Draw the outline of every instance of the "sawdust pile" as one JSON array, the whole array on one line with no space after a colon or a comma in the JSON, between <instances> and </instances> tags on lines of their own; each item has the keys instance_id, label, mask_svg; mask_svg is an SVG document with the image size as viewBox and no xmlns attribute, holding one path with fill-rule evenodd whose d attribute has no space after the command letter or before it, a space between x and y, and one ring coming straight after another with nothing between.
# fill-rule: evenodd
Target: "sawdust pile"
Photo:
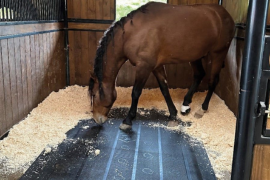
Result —
<instances>
[{"instance_id":1,"label":"sawdust pile","mask_svg":"<svg viewBox=\"0 0 270 180\"><path fill-rule=\"evenodd\" d=\"M65 133L76 125L79 120L91 118L87 87L71 86L56 93L54 92L40 104L37 108L33 110L25 120L12 128L8 137L0 142L0 167L4 162L4 167L10 167L3 172L11 174L20 171L24 172L41 152L44 150L49 153L52 149L66 137ZM200 119L194 119L194 114L201 106L206 95L206 92L195 93L191 106L191 113L187 116L182 116L178 112L178 116L184 121L192 122L192 127L174 127L173 130L179 130L184 131L192 136L203 142L208 154L210 160L214 168L216 175L219 179L227 179L231 169L233 151L235 124L235 116L218 96L214 94L209 105L209 112L205 113L204 117ZM138 105L139 108L164 110L168 112L166 103L159 89L151 89L153 90L144 89ZM129 107L131 103L131 92L132 88L117 88L117 99L113 107ZM188 90L178 89L174 89L169 91L179 112L185 95ZM0 171L0 180L1 178L1 169Z\"/></svg>"},{"instance_id":2,"label":"sawdust pile","mask_svg":"<svg viewBox=\"0 0 270 180\"><path fill-rule=\"evenodd\" d=\"M9 136L0 142L0 167L0 179L16 179L25 171L45 148L45 153L49 153L55 147L66 138L66 132L71 129L82 119L87 119L91 118L89 111L89 107L88 94L86 93L86 89L78 86L72 86L58 92L57 93L53 92L27 116L27 118L16 125L10 130Z\"/></svg>"}]
</instances>

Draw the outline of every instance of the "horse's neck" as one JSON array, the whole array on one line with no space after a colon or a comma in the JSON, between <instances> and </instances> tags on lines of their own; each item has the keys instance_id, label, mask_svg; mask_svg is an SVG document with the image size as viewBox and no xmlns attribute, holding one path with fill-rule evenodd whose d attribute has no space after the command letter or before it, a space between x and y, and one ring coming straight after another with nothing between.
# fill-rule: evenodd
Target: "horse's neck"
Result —
<instances>
[{"instance_id":1,"label":"horse's neck","mask_svg":"<svg viewBox=\"0 0 270 180\"><path fill-rule=\"evenodd\" d=\"M112 43L110 43L110 45L107 49L106 56L104 60L103 67L103 77L104 83L105 83L113 88L115 87L115 81L118 73L121 67L124 63L126 60L123 55L120 49L116 49L118 48L116 47L111 46Z\"/></svg>"}]
</instances>

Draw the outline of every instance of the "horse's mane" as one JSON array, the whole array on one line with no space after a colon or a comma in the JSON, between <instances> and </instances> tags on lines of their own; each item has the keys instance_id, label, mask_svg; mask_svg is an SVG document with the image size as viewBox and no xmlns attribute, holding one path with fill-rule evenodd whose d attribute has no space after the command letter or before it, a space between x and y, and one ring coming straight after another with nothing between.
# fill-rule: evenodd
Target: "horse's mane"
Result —
<instances>
[{"instance_id":1,"label":"horse's mane","mask_svg":"<svg viewBox=\"0 0 270 180\"><path fill-rule=\"evenodd\" d=\"M119 26L122 30L124 35L125 32L124 27L124 26L128 20L131 20L130 23L133 24L133 22L132 20L134 15L139 12L146 13L148 5L152 3L153 2L150 2L142 6L137 9L130 12L127 16L123 17L118 21L114 22L107 30L104 34L99 43L99 45L97 49L96 54L94 66L94 74L97 79L99 83L100 98L104 93L103 92L102 84L103 76L103 65L104 57L106 54L107 47L111 40L114 45L114 36L115 32ZM89 89L90 96L92 93L92 92L94 84L94 79L92 78L90 78Z\"/></svg>"}]
</instances>

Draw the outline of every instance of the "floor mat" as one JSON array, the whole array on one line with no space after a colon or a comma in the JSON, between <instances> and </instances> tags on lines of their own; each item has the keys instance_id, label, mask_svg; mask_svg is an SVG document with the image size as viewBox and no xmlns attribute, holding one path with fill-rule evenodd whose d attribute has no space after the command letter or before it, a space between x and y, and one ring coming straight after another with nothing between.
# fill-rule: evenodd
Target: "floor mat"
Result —
<instances>
[{"instance_id":1,"label":"floor mat","mask_svg":"<svg viewBox=\"0 0 270 180\"><path fill-rule=\"evenodd\" d=\"M21 178L21 180L40 179L61 179L68 180L79 179L83 180L86 179L103 180L108 179L155 180L159 179L180 180L214 180L216 179L211 165L205 150L202 144L198 142L194 143L193 139L187 135L181 132L169 131L160 127L149 127L148 124L155 123L167 124L168 120L164 113L153 110L148 111L140 109L143 113L137 115L137 120L133 121L133 126L131 131L124 132L119 130L119 126L128 111L122 108L112 110L109 121L102 126L98 126L91 120L83 120L74 128L67 133L67 138L57 148L50 151L44 150L41 154ZM183 126L187 126L191 124L180 122Z\"/></svg>"}]
</instances>

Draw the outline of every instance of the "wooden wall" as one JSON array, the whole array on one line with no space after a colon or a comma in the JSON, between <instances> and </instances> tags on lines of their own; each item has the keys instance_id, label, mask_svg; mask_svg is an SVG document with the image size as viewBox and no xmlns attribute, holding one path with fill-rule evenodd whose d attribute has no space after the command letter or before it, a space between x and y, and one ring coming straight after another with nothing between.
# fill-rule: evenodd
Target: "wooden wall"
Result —
<instances>
[{"instance_id":1,"label":"wooden wall","mask_svg":"<svg viewBox=\"0 0 270 180\"><path fill-rule=\"evenodd\" d=\"M28 113L53 91L56 91L65 86L66 82L65 74L66 70L65 65L64 38L63 31L57 31L63 28L63 25L58 23L48 23L46 24L32 24L22 25L0 26L0 136L21 120L25 118ZM38 34L42 31L48 31L48 33L44 33Z\"/></svg>"},{"instance_id":2,"label":"wooden wall","mask_svg":"<svg viewBox=\"0 0 270 180\"><path fill-rule=\"evenodd\" d=\"M71 85L75 84L82 85L88 85L90 73L93 69L93 64L96 52L97 47L100 39L103 35L104 31L108 28L113 21L115 17L115 0L68 0L68 19L77 19L77 22L68 22L69 32L69 41L70 47L69 51L70 61L70 81ZM87 20L87 23L83 22L83 20ZM98 21L92 21L94 20L100 20Z\"/></svg>"}]
</instances>

